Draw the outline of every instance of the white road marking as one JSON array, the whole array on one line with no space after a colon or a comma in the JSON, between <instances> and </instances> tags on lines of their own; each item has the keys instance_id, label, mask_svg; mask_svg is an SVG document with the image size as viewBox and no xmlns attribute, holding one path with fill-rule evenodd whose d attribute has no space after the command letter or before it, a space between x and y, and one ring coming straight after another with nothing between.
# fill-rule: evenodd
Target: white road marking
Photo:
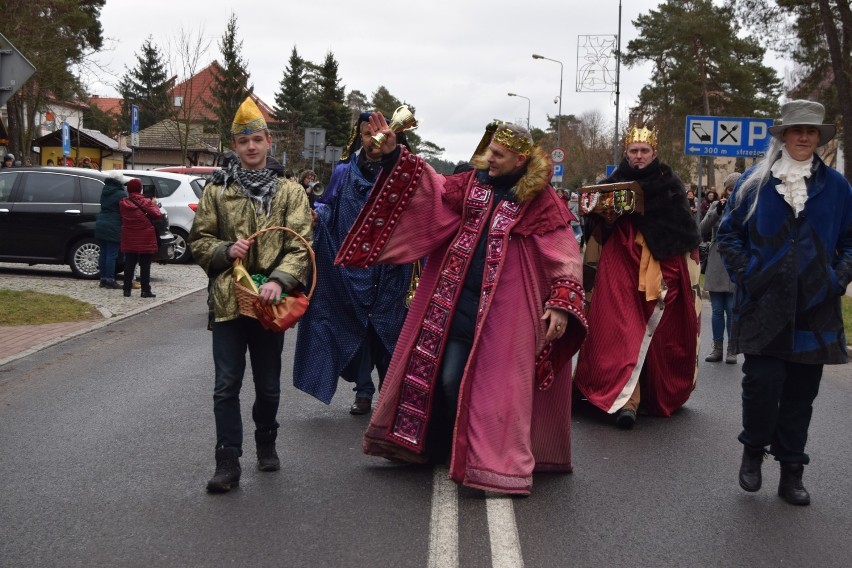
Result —
<instances>
[{"instance_id":1,"label":"white road marking","mask_svg":"<svg viewBox=\"0 0 852 568\"><path fill-rule=\"evenodd\" d=\"M488 492L486 496L486 506L493 568L523 568L524 564L516 525L512 497Z\"/></svg>"},{"instance_id":2,"label":"white road marking","mask_svg":"<svg viewBox=\"0 0 852 568\"><path fill-rule=\"evenodd\" d=\"M459 566L458 543L458 494L456 484L449 479L447 467L438 467L434 469L433 482L433 489L430 528L429 557L428 568L455 568Z\"/></svg>"}]
</instances>

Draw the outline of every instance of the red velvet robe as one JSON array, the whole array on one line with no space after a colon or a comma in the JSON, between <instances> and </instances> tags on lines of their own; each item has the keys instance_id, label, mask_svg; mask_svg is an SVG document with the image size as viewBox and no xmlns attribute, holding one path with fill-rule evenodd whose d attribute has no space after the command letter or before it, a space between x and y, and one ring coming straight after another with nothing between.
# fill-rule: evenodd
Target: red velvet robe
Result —
<instances>
[{"instance_id":1,"label":"red velvet robe","mask_svg":"<svg viewBox=\"0 0 852 568\"><path fill-rule=\"evenodd\" d=\"M580 352L575 379L578 388L592 404L609 413L615 413L625 405L638 381L641 389L641 405L650 415L669 416L686 402L695 387L700 326L701 297L698 293L699 268L696 250L689 254L674 255L659 262L666 291L662 304L655 300L646 301L644 292L638 290L641 247L635 243L637 228L630 218L618 219L612 234L603 246L588 315L591 332Z\"/></svg>"},{"instance_id":2,"label":"red velvet robe","mask_svg":"<svg viewBox=\"0 0 852 568\"><path fill-rule=\"evenodd\" d=\"M364 441L365 453L416 462L425 462L427 432L445 340L471 257L482 230L489 231L480 305L472 349L461 382L450 464L450 479L472 487L506 493L529 494L534 470L571 471L571 358L585 338L586 325L582 307L581 265L578 247L570 227L571 213L547 183L550 168L545 156L532 155L527 174L514 189L518 203L502 202L489 217L494 192L476 180L475 171L447 177L435 173L423 160L403 149L398 162L380 175L368 201L341 248L336 262L350 266L367 266L377 263L406 263L428 256L420 283L399 340ZM552 345L545 342L546 325L540 319L546 307L559 308L570 313L566 333Z\"/></svg>"}]
</instances>

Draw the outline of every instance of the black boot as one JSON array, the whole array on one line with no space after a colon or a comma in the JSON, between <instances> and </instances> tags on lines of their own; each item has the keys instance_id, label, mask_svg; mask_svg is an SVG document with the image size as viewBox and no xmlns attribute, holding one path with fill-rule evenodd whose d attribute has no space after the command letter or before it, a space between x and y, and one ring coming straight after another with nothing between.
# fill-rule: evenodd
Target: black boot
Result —
<instances>
[{"instance_id":1,"label":"black boot","mask_svg":"<svg viewBox=\"0 0 852 568\"><path fill-rule=\"evenodd\" d=\"M705 359L706 362L719 362L722 360L723 352L723 341L715 341L714 339L712 351L710 353Z\"/></svg>"},{"instance_id":2,"label":"black boot","mask_svg":"<svg viewBox=\"0 0 852 568\"><path fill-rule=\"evenodd\" d=\"M627 408L621 408L616 415L616 424L618 428L627 430L632 429L636 421L636 413L633 409Z\"/></svg>"},{"instance_id":3,"label":"black boot","mask_svg":"<svg viewBox=\"0 0 852 568\"><path fill-rule=\"evenodd\" d=\"M762 481L761 468L765 453L764 448L755 448L748 446L744 446L741 466L739 472L739 483L742 489L749 492L755 492L760 489Z\"/></svg>"},{"instance_id":4,"label":"black boot","mask_svg":"<svg viewBox=\"0 0 852 568\"><path fill-rule=\"evenodd\" d=\"M149 290L141 292L141 297L146 298L155 298L157 294L154 294L149 288Z\"/></svg>"},{"instance_id":5,"label":"black boot","mask_svg":"<svg viewBox=\"0 0 852 568\"><path fill-rule=\"evenodd\" d=\"M810 505L810 496L808 492L804 487L802 482L803 470L803 464L786 463L780 462L781 474L778 491L778 495L792 505L805 506Z\"/></svg>"},{"instance_id":6,"label":"black boot","mask_svg":"<svg viewBox=\"0 0 852 568\"><path fill-rule=\"evenodd\" d=\"M241 473L241 468L239 462L239 451L235 448L218 448L215 453L216 465L216 470L214 476L207 482L207 491L213 493L224 493L238 486Z\"/></svg>"},{"instance_id":7,"label":"black boot","mask_svg":"<svg viewBox=\"0 0 852 568\"><path fill-rule=\"evenodd\" d=\"M276 449L275 442L277 435L277 429L263 431L255 431L255 437L257 450L258 470L267 472L278 471L280 468L280 461Z\"/></svg>"}]
</instances>

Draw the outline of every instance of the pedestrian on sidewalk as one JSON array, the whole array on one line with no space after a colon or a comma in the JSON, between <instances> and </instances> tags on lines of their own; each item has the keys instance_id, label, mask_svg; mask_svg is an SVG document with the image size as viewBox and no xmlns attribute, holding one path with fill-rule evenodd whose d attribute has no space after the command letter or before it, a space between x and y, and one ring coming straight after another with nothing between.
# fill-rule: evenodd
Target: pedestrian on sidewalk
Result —
<instances>
[{"instance_id":1,"label":"pedestrian on sidewalk","mask_svg":"<svg viewBox=\"0 0 852 568\"><path fill-rule=\"evenodd\" d=\"M266 304L276 303L281 296L305 285L309 277L310 259L302 242L282 230L268 231L250 241L246 237L263 228L287 226L309 242L312 238L312 220L306 192L297 182L278 176L274 170L268 168L266 159L272 140L261 112L249 96L240 107L231 126L232 146L238 158L213 174L201 198L189 239L193 257L210 278L208 302L212 309L212 350L215 369L214 410L216 429L216 472L206 485L209 492L224 493L238 486L241 475L239 459L242 454L243 432L239 397L244 375L248 349L255 388L255 401L252 409L259 471L276 471L281 467L275 444L279 424L277 420L284 334L266 330L256 319L241 316L234 289L233 263L238 257L249 274L261 274L269 278L259 289L259 300Z\"/></svg>"},{"instance_id":2,"label":"pedestrian on sidewalk","mask_svg":"<svg viewBox=\"0 0 852 568\"><path fill-rule=\"evenodd\" d=\"M704 288L709 292L712 310L712 322L713 348L705 359L706 362L721 362L724 351L724 335L727 330L728 348L724 361L729 364L737 364L737 356L731 344L731 327L733 312L735 286L728 275L721 258L716 240L719 225L723 216L727 200L741 174L734 171L724 179L724 196L710 206L700 224L701 237L710 243L705 274Z\"/></svg>"},{"instance_id":3,"label":"pedestrian on sidewalk","mask_svg":"<svg viewBox=\"0 0 852 568\"><path fill-rule=\"evenodd\" d=\"M123 184L124 176L117 172L111 172L106 179L100 200L101 208L96 218L95 231L95 237L99 246L99 275L101 288L115 289L122 288L115 280L116 261L119 251L121 240L121 227L122 223L119 203L128 196Z\"/></svg>"},{"instance_id":4,"label":"pedestrian on sidewalk","mask_svg":"<svg viewBox=\"0 0 852 568\"><path fill-rule=\"evenodd\" d=\"M848 357L840 301L852 277L852 187L840 173L826 165L814 151L835 137L835 125L823 123L825 109L820 103L797 99L781 106L781 120L769 129L773 138L764 159L744 173L733 194L717 235L718 247L728 271L737 286L732 338L735 352L744 354L742 390L743 429L738 438L744 447L738 482L745 491L754 492L761 488L761 465L767 448L780 464L781 472L778 495L793 505L810 505L810 496L802 481L804 466L810 462L805 449L813 407L825 364L846 364Z\"/></svg>"},{"instance_id":5,"label":"pedestrian on sidewalk","mask_svg":"<svg viewBox=\"0 0 852 568\"><path fill-rule=\"evenodd\" d=\"M150 279L150 273L153 256L158 250L156 231L153 223L163 215L156 203L142 194L142 182L137 178L132 178L127 183L128 196L120 201L120 209L122 221L120 251L125 254L125 263L123 291L125 297L130 297L133 286L133 280L137 263L140 268L141 290L141 298L152 298L156 297L151 288Z\"/></svg>"}]
</instances>

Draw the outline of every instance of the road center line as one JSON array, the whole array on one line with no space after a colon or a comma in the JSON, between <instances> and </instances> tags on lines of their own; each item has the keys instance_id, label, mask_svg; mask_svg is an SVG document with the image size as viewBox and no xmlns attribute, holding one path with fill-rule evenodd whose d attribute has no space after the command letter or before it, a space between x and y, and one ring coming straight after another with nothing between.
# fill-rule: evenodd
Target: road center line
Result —
<instances>
[{"instance_id":1,"label":"road center line","mask_svg":"<svg viewBox=\"0 0 852 568\"><path fill-rule=\"evenodd\" d=\"M458 505L457 486L449 479L447 467L438 467L434 469L433 480L433 489L431 511L428 568L455 568L459 566L458 543Z\"/></svg>"},{"instance_id":2,"label":"road center line","mask_svg":"<svg viewBox=\"0 0 852 568\"><path fill-rule=\"evenodd\" d=\"M523 568L524 564L516 525L512 497L488 492L486 496L486 505L492 560L492 568Z\"/></svg>"}]
</instances>

